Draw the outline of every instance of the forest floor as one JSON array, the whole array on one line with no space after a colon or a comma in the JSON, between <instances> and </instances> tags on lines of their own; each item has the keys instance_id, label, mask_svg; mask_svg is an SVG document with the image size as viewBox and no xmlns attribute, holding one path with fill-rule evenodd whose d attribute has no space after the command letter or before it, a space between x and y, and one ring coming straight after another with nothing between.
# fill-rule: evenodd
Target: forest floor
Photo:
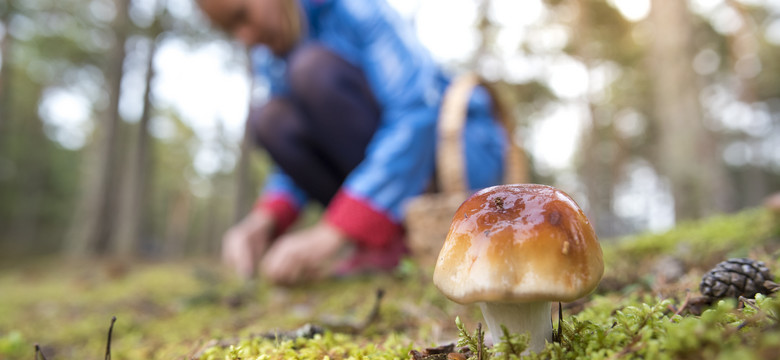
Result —
<instances>
[{"instance_id":1,"label":"forest floor","mask_svg":"<svg viewBox=\"0 0 780 360\"><path fill-rule=\"evenodd\" d=\"M394 273L338 279L292 288L273 287L261 281L250 284L240 283L212 260L120 263L108 260L73 262L43 258L20 265L0 267L0 359L31 359L37 343L46 359L105 359L109 325L113 316L117 319L111 335L111 357L115 359L310 359L373 358L428 359L447 358L430 348L457 342L470 346L467 334L474 333L482 320L478 307L455 304L441 295L430 280L432 272L407 259ZM780 221L761 208L684 224L664 234L645 234L619 239L602 239L606 269L600 287L585 299L563 305L563 340L548 345L537 357L558 359L637 358L653 359L720 358L761 359L775 357L780 350L780 301L771 296L703 302L698 288L703 274L718 263L730 258L747 257L764 262L776 274L780 274ZM512 357L508 351L495 352L488 339L481 355L457 346L446 351L461 351L472 358ZM457 328L455 318L461 319L465 333Z\"/></svg>"}]
</instances>

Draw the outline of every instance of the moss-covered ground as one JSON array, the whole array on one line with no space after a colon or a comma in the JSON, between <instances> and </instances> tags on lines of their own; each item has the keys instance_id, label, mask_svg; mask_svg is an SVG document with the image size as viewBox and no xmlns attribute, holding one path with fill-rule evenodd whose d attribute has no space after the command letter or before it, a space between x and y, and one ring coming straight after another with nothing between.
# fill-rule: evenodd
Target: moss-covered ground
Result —
<instances>
[{"instance_id":1,"label":"moss-covered ground","mask_svg":"<svg viewBox=\"0 0 780 360\"><path fill-rule=\"evenodd\" d=\"M262 282L243 285L223 271L214 260L123 263L107 260L75 263L52 259L42 259L23 264L0 264L0 359L33 359L36 342L47 359L97 359L105 357L107 331L113 315L117 318L112 337L111 354L112 359L276 359L411 358L410 352L464 340L454 320L460 318L467 333L473 333L482 319L477 307L454 304L442 296L430 282L431 270L406 261L395 273L339 279L293 288L276 288ZM571 359L630 358L659 359L764 359L780 357L780 302L772 296L759 296L749 301L723 301L708 305L694 302L701 276L716 263L732 257L748 257L765 262L775 274L780 274L780 239L777 222L765 211L760 209L683 224L665 234L645 234L622 239L602 239L606 268L604 280L594 294L575 303L563 304L563 341L551 344L535 358ZM481 357L513 357L511 351L496 352L488 341ZM371 315L379 288L384 291L377 317Z\"/></svg>"}]
</instances>

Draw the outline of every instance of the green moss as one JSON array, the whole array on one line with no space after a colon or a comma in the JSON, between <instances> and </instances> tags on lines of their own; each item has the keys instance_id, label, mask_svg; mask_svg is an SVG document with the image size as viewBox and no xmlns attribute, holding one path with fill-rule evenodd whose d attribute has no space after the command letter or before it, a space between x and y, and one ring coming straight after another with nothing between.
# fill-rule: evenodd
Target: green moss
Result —
<instances>
[{"instance_id":1,"label":"green moss","mask_svg":"<svg viewBox=\"0 0 780 360\"><path fill-rule=\"evenodd\" d=\"M717 216L701 221L683 223L671 230L660 234L648 233L624 238L604 241L603 245L605 264L605 278L623 285L636 284L644 281L642 277L652 273L652 267L663 257L679 260L686 270L706 271L716 263L732 257L752 257L770 263L774 263L775 253L780 247L780 239L778 231L780 226L768 211L761 209L752 209L737 214Z\"/></svg>"},{"instance_id":2,"label":"green moss","mask_svg":"<svg viewBox=\"0 0 780 360\"><path fill-rule=\"evenodd\" d=\"M48 358L71 359L96 359L102 356L111 316L118 316L112 346L114 359L157 359L188 358L198 355L203 359L408 359L410 351L456 342L467 334L472 339L461 344L473 346L485 333L473 335L482 319L478 307L455 304L441 295L431 283L429 269L420 269L407 260L397 273L340 279L294 288L276 288L262 282L246 285L237 282L212 261L136 264L122 267L107 261L77 264L48 260L20 268L3 270L0 275L0 358L14 359L34 356L34 343L41 344ZM663 234L647 234L602 242L607 268L602 286L588 299L565 305L562 340L548 345L544 352L526 357L533 359L596 359L621 358L668 359L754 359L773 358L780 352L780 330L777 323L780 302L773 297L758 296L753 302L722 301L697 316L683 308L687 298L696 296L700 275L717 262L732 256L749 256L766 262L772 270L778 271L778 231L770 216L760 209L688 223ZM484 358L517 358L515 351L525 345L523 334L505 334L503 343L483 346ZM290 339L283 337L267 339L262 336L296 329L307 323L323 326L327 331L311 338ZM655 273L656 264L666 257L679 261L684 273L677 279L664 279ZM380 287L385 291L379 318L363 325L374 304L374 295Z\"/></svg>"},{"instance_id":3,"label":"green moss","mask_svg":"<svg viewBox=\"0 0 780 360\"><path fill-rule=\"evenodd\" d=\"M722 301L699 316L680 316L669 311L671 303L668 299L643 303L636 300L626 299L608 315L601 311L588 310L566 319L563 326L563 338L561 342L548 344L545 350L537 354L526 355L527 359L602 359L625 358L654 359L762 359L780 346L780 334L776 317L780 304L780 300L759 295L756 299L755 304L739 309L734 301ZM517 358L513 349L523 349L527 338L504 336L502 341L489 352L491 358L504 359ZM461 333L461 341L467 332ZM475 340L469 337L467 343Z\"/></svg>"},{"instance_id":4,"label":"green moss","mask_svg":"<svg viewBox=\"0 0 780 360\"><path fill-rule=\"evenodd\" d=\"M243 340L237 344L222 349L215 347L207 350L201 358L205 360L274 359L357 359L369 357L380 359L393 359L406 357L411 348L407 340L399 340L396 336L391 336L380 342L363 343L348 335L327 332L323 335L318 335L310 339L281 340L283 341L260 339Z\"/></svg>"}]
</instances>

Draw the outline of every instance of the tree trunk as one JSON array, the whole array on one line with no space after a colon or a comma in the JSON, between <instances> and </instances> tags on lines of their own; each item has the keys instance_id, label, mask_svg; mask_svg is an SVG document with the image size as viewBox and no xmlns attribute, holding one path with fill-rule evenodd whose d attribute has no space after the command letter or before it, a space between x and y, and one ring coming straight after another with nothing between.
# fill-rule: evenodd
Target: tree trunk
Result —
<instances>
[{"instance_id":1,"label":"tree trunk","mask_svg":"<svg viewBox=\"0 0 780 360\"><path fill-rule=\"evenodd\" d=\"M618 232L616 228L616 218L613 214L612 205L614 185L616 181L613 166L613 160L616 156L614 143L609 128L599 125L596 121L595 106L586 94L579 100L587 105L589 116L591 120L588 128L584 130L580 138L580 163L579 170L586 188L586 196L588 200L588 206L587 213L596 227L596 231L603 236L613 236ZM572 24L574 38L572 42L574 44L573 53L586 67L590 68L594 56L592 52L592 24L585 3L581 1L575 1L570 3L572 13L577 15Z\"/></svg>"},{"instance_id":2,"label":"tree trunk","mask_svg":"<svg viewBox=\"0 0 780 360\"><path fill-rule=\"evenodd\" d=\"M10 68L9 63L11 47L11 39L7 32L0 39L0 72L0 172L9 171L3 168L8 166L8 152L10 148L7 143L8 125L10 113L11 98L10 87ZM0 189L0 203L12 203L15 197L13 193L6 189L5 184L10 182L10 178L0 179L0 185L4 185ZM6 29L11 12L11 2L9 1L0 17L0 25ZM0 233L0 250L8 250L7 241L11 246L10 238L7 233L4 231ZM5 215L0 217L0 228L6 229L10 227L10 223L6 211L0 207L0 214Z\"/></svg>"},{"instance_id":3,"label":"tree trunk","mask_svg":"<svg viewBox=\"0 0 780 360\"><path fill-rule=\"evenodd\" d=\"M699 99L699 79L692 69L693 54L692 39L694 29L687 3L683 1L653 0L650 16L654 40L650 50L649 67L654 79L653 96L656 124L659 130L657 161L660 172L670 181L674 200L675 217L679 220L702 217L722 209L723 203L722 198L727 195L726 186L720 182L726 178L720 154L716 149L714 140L703 125L703 117Z\"/></svg>"},{"instance_id":4,"label":"tree trunk","mask_svg":"<svg viewBox=\"0 0 780 360\"><path fill-rule=\"evenodd\" d=\"M591 119L580 137L580 144L577 150L578 171L585 186L585 194L588 200L587 212L600 236L612 237L624 234L632 230L624 220L614 213L615 188L624 176L625 168L631 157L630 150L616 131L614 121L600 121L599 117L614 116L613 104L602 104L595 102L590 94L586 92L577 101L586 110L586 118ZM577 15L572 21L573 36L571 53L591 72L600 62L600 54L593 44L598 42L598 18L589 8L589 1L574 1L569 3L571 7L570 12Z\"/></svg>"},{"instance_id":5,"label":"tree trunk","mask_svg":"<svg viewBox=\"0 0 780 360\"><path fill-rule=\"evenodd\" d=\"M186 240L191 237L189 231L192 225L190 220L193 216L192 194L185 188L179 192L170 196L173 198L168 201L169 206L167 212L164 233L165 242L163 251L166 256L173 257L179 257L183 255L186 249Z\"/></svg>"},{"instance_id":6,"label":"tree trunk","mask_svg":"<svg viewBox=\"0 0 780 360\"><path fill-rule=\"evenodd\" d=\"M29 95L37 96L40 92L39 87L19 86L15 92L12 85L29 85L16 82L12 77L23 74L15 69L11 59L15 45L15 40L8 32L8 24L11 17L16 11L14 4L9 1L1 9L0 20L6 31L0 39L0 55L2 59L0 70L0 167L9 167L12 175L4 179L9 196L1 201L12 209L0 223L8 240L14 239L20 245L14 247L22 253L43 250L54 242L41 235L42 209L45 205L46 198L45 187L49 173L49 164L51 153L51 146L45 135L42 121L29 107L21 106L16 108L17 102L24 103Z\"/></svg>"},{"instance_id":7,"label":"tree trunk","mask_svg":"<svg viewBox=\"0 0 780 360\"><path fill-rule=\"evenodd\" d=\"M12 13L12 2L8 1L0 19L0 23L5 27L6 31L0 40L0 59L2 59L0 65L0 144L4 144L4 137L7 132L4 130L9 120L11 105L11 98L10 85L11 73L9 64L10 60L12 44L12 39L7 31L8 27L7 25Z\"/></svg>"},{"instance_id":8,"label":"tree trunk","mask_svg":"<svg viewBox=\"0 0 780 360\"><path fill-rule=\"evenodd\" d=\"M759 75L740 70L740 62L749 62L753 59L759 59L759 53L761 28L751 16L745 5L735 0L727 0L726 2L740 18L742 24L738 30L726 38L731 62L731 69L736 74L735 78L738 82L739 100L747 104L755 104L761 101L758 96L758 87L756 81ZM735 191L740 195L733 198L729 205L730 210L736 210L746 207L753 207L758 206L764 201L764 197L770 192L769 179L762 166L754 163L749 163L739 167L739 172L735 172L734 182L738 185ZM748 134L743 133L737 136L739 140L752 144L756 144L756 138Z\"/></svg>"},{"instance_id":9,"label":"tree trunk","mask_svg":"<svg viewBox=\"0 0 780 360\"><path fill-rule=\"evenodd\" d=\"M471 56L467 65L468 66L467 70L480 72L480 64L490 53L490 47L494 42L494 32L493 25L490 21L488 14L491 4L491 0L482 0L478 6L477 11L476 27L479 34L479 44L476 50Z\"/></svg>"},{"instance_id":10,"label":"tree trunk","mask_svg":"<svg viewBox=\"0 0 780 360\"><path fill-rule=\"evenodd\" d=\"M150 166L149 150L150 145L148 128L151 120L152 98L151 85L155 75L153 63L158 46L156 39L157 34L153 34L147 59L143 110L139 122L134 146L127 164L126 176L123 185L119 216L117 224L116 242L112 252L119 257L130 257L135 255L139 248L140 237L143 233L144 206L146 198L148 173Z\"/></svg>"},{"instance_id":11,"label":"tree trunk","mask_svg":"<svg viewBox=\"0 0 780 360\"><path fill-rule=\"evenodd\" d=\"M96 152L84 165L93 172L87 175L82 195L84 211L73 223L69 249L70 255L81 256L95 254L105 254L110 246L116 210L117 179L121 177L116 173L122 169L118 164L120 115L118 111L125 54L125 45L128 34L129 24L128 7L131 0L116 0L117 13L113 26L115 40L108 57L108 65L105 70L109 97L109 106L97 128L97 144L91 149Z\"/></svg>"}]
</instances>

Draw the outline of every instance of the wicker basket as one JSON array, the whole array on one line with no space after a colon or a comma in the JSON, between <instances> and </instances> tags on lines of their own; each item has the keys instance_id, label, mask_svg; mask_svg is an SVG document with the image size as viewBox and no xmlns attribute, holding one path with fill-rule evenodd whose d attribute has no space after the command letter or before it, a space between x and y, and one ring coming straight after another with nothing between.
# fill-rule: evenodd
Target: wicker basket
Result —
<instances>
[{"instance_id":1,"label":"wicker basket","mask_svg":"<svg viewBox=\"0 0 780 360\"><path fill-rule=\"evenodd\" d=\"M409 245L413 257L421 267L433 267L442 245L450 227L453 215L457 209L470 194L467 184L462 136L469 99L474 88L480 85L486 88L492 99L494 111L501 122L508 130L509 135L512 123L505 106L501 104L494 88L470 72L455 79L445 93L440 113L438 133L439 137L436 162L436 185L438 192L424 194L412 199L408 205L405 223L407 229ZM527 183L527 164L525 155L510 137L510 146L505 157L505 166L504 183Z\"/></svg>"}]
</instances>

